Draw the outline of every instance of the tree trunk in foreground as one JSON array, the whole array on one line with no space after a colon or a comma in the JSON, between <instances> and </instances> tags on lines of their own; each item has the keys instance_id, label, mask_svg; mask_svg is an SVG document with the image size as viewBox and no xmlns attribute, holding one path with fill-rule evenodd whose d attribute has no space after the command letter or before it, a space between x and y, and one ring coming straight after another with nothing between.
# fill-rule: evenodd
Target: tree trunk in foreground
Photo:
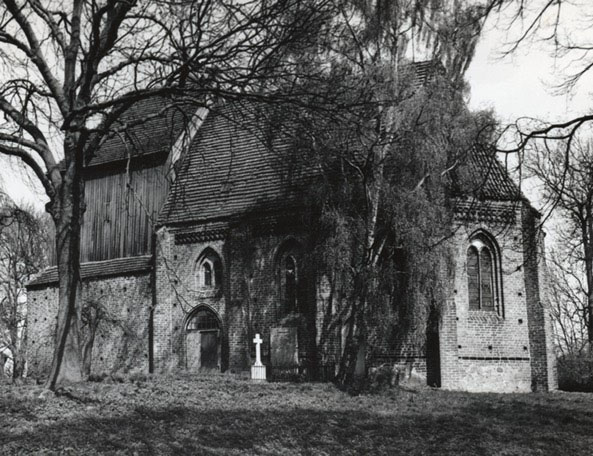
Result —
<instances>
[{"instance_id":1,"label":"tree trunk in foreground","mask_svg":"<svg viewBox=\"0 0 593 456\"><path fill-rule=\"evenodd\" d=\"M25 356L26 338L26 328L23 328L22 338L19 338L18 329L18 325L14 325L16 326L11 330L11 347L13 363L12 378L14 381L22 377L24 373L24 369L26 360Z\"/></svg>"},{"instance_id":2,"label":"tree trunk in foreground","mask_svg":"<svg viewBox=\"0 0 593 456\"><path fill-rule=\"evenodd\" d=\"M80 274L80 243L81 221L83 209L84 185L79 160L73 160L67 165L63 183L51 204L51 210L56 227L56 246L59 283L59 298L54 355L46 387L54 391L61 382L78 382L83 380L83 371L80 342L81 281Z\"/></svg>"},{"instance_id":3,"label":"tree trunk in foreground","mask_svg":"<svg viewBox=\"0 0 593 456\"><path fill-rule=\"evenodd\" d=\"M357 394L362 388L366 379L366 350L367 346L364 314L365 297L363 291L363 296L358 296L360 301L353 307L350 319L348 321L348 331L346 339L346 345L342 356L338 373L336 377L336 381L339 386L349 390L352 394Z\"/></svg>"},{"instance_id":4,"label":"tree trunk in foreground","mask_svg":"<svg viewBox=\"0 0 593 456\"><path fill-rule=\"evenodd\" d=\"M589 352L591 352L593 347L593 236L593 218L589 215L587 210L587 216L581 222L581 230L585 263L587 290L587 313L586 317Z\"/></svg>"}]
</instances>

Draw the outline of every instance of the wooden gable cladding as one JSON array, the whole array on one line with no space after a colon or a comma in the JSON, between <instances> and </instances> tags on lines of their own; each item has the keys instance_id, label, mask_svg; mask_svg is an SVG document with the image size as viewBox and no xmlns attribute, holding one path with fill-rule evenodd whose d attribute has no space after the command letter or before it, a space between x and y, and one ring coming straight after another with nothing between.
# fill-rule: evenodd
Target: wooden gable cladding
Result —
<instances>
[{"instance_id":1,"label":"wooden gable cladding","mask_svg":"<svg viewBox=\"0 0 593 456\"><path fill-rule=\"evenodd\" d=\"M114 164L110 166L87 170L86 181L85 201L87 205L81 233L81 262L96 261L151 254L153 245L153 228L160 209L166 197L169 187L169 183L166 177L165 156L151 156L134 162Z\"/></svg>"}]
</instances>

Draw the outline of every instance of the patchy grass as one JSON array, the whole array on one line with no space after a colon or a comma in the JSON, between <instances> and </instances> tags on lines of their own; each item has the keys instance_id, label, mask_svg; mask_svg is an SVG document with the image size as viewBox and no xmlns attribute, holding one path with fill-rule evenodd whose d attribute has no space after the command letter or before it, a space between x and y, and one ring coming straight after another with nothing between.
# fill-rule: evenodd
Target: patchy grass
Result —
<instances>
[{"instance_id":1,"label":"patchy grass","mask_svg":"<svg viewBox=\"0 0 593 456\"><path fill-rule=\"evenodd\" d=\"M527 455L591 454L593 443L593 394L569 393L510 395L456 393L427 389L418 391L392 390L375 395L348 396L329 384L254 383L231 376L220 375L212 377L183 375L175 377L139 377L136 381L121 383L88 383L70 388L63 394L40 397L41 387L0 385L0 454L126 454L297 455L413 454L442 455Z\"/></svg>"}]
</instances>

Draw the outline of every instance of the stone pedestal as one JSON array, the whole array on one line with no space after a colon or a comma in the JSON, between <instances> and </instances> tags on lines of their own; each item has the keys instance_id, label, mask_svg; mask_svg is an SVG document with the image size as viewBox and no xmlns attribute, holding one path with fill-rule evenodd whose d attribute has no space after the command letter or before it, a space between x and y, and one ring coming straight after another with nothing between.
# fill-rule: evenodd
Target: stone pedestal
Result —
<instances>
[{"instance_id":1,"label":"stone pedestal","mask_svg":"<svg viewBox=\"0 0 593 456\"><path fill-rule=\"evenodd\" d=\"M255 365L254 364L251 368L251 379L253 380L257 380L261 381L266 380L266 368L263 364L259 366Z\"/></svg>"}]
</instances>

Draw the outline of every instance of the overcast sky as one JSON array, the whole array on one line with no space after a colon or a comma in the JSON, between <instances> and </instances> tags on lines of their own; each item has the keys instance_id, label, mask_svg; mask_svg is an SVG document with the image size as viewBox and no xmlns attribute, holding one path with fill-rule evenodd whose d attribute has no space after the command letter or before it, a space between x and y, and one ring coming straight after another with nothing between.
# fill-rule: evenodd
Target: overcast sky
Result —
<instances>
[{"instance_id":1,"label":"overcast sky","mask_svg":"<svg viewBox=\"0 0 593 456\"><path fill-rule=\"evenodd\" d=\"M493 20L488 25L477 48L475 57L466 76L471 88L469 104L472 109L493 109L501 123L513 123L517 118L526 116L555 121L566 119L579 113L588 112L593 101L589 87L593 87L593 76L583 80L572 94L554 94L553 85L561 81L562 75L571 69L570 60L555 60L544 46L538 43L524 46L511 56L501 57L501 49L511 38L500 24ZM26 173L19 171L20 166L7 166L6 159L2 158L0 162L0 173L6 190L13 199L18 202L26 201L33 202L41 209L45 199L43 193L38 187L36 192L29 189L31 179L27 178ZM575 24L585 11L575 10L566 14L573 14ZM588 8L593 15L593 7Z\"/></svg>"},{"instance_id":2,"label":"overcast sky","mask_svg":"<svg viewBox=\"0 0 593 456\"><path fill-rule=\"evenodd\" d=\"M591 91L587 89L592 86L593 76L587 75L570 94L558 94L557 86L567 74L571 74L579 63L573 63L574 55L554 59L551 43L534 42L526 43L510 56L503 57L502 52L519 32L519 28L515 27L508 32L503 21L494 16L486 25L484 33L477 47L475 57L465 77L471 85L470 105L472 109L494 109L500 121L504 123L514 122L517 118L525 116L557 121L580 113L589 112L591 104ZM593 32L589 27L593 13L593 4L586 7L563 8L563 30L583 38L591 36L590 42L593 42ZM587 29L576 31L583 17L587 19Z\"/></svg>"}]
</instances>

